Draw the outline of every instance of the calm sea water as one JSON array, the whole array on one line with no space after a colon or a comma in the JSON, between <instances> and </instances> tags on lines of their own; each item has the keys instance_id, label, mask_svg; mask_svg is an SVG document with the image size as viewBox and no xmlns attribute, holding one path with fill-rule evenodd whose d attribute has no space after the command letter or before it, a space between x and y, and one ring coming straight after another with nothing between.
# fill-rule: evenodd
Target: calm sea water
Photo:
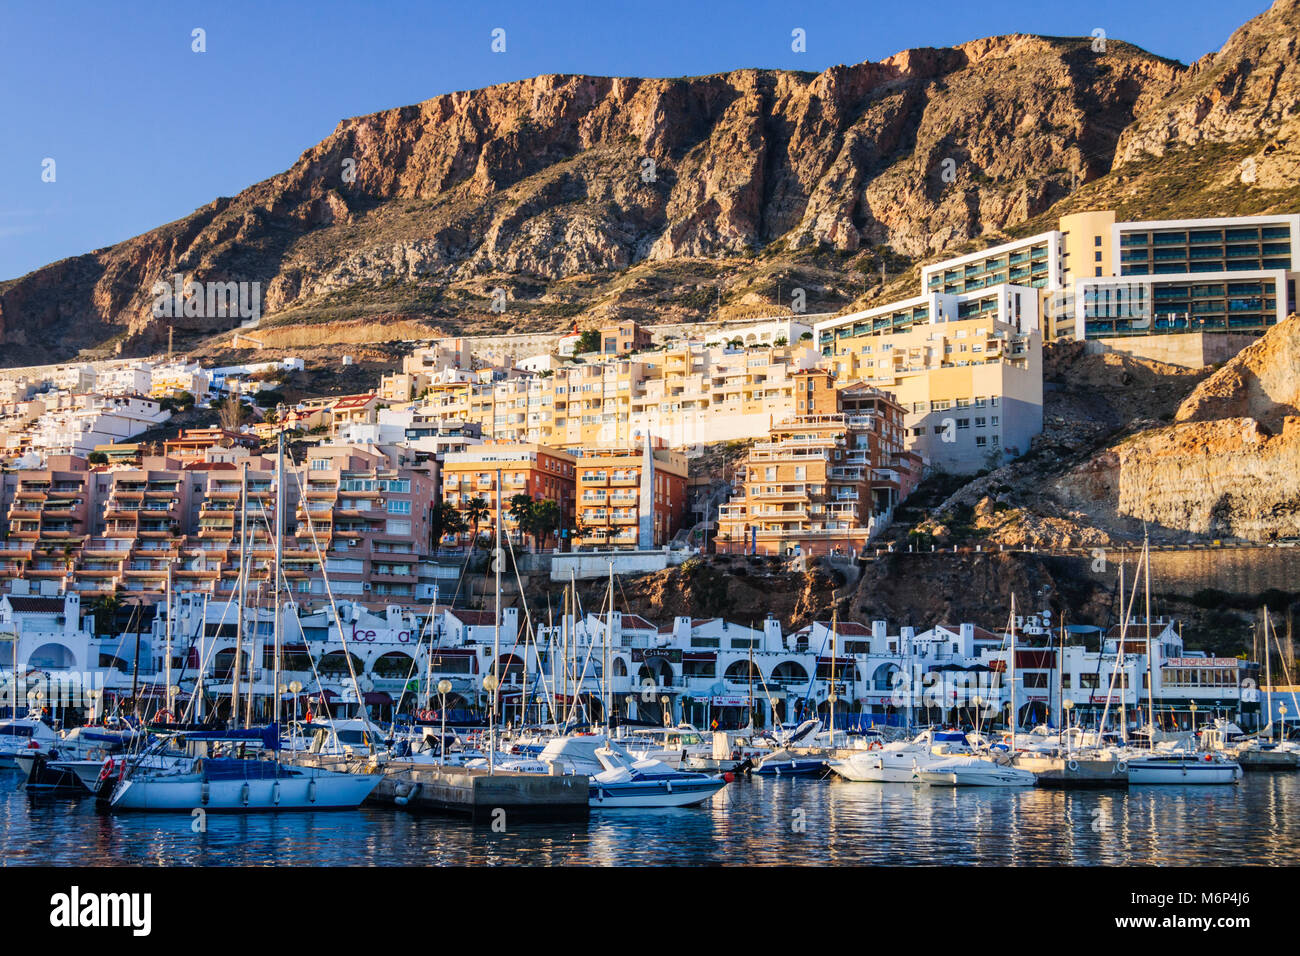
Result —
<instances>
[{"instance_id":1,"label":"calm sea water","mask_svg":"<svg viewBox=\"0 0 1300 956\"><path fill-rule=\"evenodd\" d=\"M208 817L206 833L193 833L189 816L160 814L108 815L97 812L93 800L31 796L17 789L19 775L0 770L0 865L259 865L852 864L941 865L996 864L1047 865L1299 864L1300 856L1300 774L1247 776L1236 787L1135 787L1125 792L930 788L908 784L866 784L833 780L753 778L729 785L709 803L694 809L594 812L587 823L511 824L501 833L454 818L366 808L352 812Z\"/></svg>"}]
</instances>

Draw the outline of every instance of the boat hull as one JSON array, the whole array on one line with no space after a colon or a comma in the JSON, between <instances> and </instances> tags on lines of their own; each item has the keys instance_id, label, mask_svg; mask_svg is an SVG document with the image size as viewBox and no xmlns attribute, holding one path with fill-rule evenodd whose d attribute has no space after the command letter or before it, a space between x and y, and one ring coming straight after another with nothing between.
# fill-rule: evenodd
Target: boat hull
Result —
<instances>
[{"instance_id":1,"label":"boat hull","mask_svg":"<svg viewBox=\"0 0 1300 956\"><path fill-rule=\"evenodd\" d=\"M1130 785L1219 785L1236 783L1242 777L1242 768L1234 763L1207 762L1189 759L1181 762L1150 762L1139 760L1130 761L1128 767Z\"/></svg>"},{"instance_id":2,"label":"boat hull","mask_svg":"<svg viewBox=\"0 0 1300 956\"><path fill-rule=\"evenodd\" d=\"M831 769L843 779L855 782L914 782L916 778L918 755L910 754L893 760L887 755L874 755L864 756L858 755L830 764Z\"/></svg>"},{"instance_id":3,"label":"boat hull","mask_svg":"<svg viewBox=\"0 0 1300 956\"><path fill-rule=\"evenodd\" d=\"M727 784L722 778L702 781L679 782L661 781L602 784L592 783L590 787L589 807L596 809L665 808L694 806L709 799Z\"/></svg>"},{"instance_id":4,"label":"boat hull","mask_svg":"<svg viewBox=\"0 0 1300 956\"><path fill-rule=\"evenodd\" d=\"M187 774L157 779L125 779L114 789L109 806L116 811L192 812L197 809L212 812L264 812L356 809L382 780L379 774L350 774L326 772L316 772L261 779L204 780L201 774Z\"/></svg>"},{"instance_id":5,"label":"boat hull","mask_svg":"<svg viewBox=\"0 0 1300 956\"><path fill-rule=\"evenodd\" d=\"M822 774L826 767L826 761L820 758L764 764L760 763L754 767L751 773L763 776L809 776Z\"/></svg>"},{"instance_id":6,"label":"boat hull","mask_svg":"<svg viewBox=\"0 0 1300 956\"><path fill-rule=\"evenodd\" d=\"M51 761L47 755L33 751L16 757L17 768L26 776L22 788L31 792L80 794L86 791L78 776L59 761ZM99 772L100 764L95 763L95 773Z\"/></svg>"},{"instance_id":7,"label":"boat hull","mask_svg":"<svg viewBox=\"0 0 1300 956\"><path fill-rule=\"evenodd\" d=\"M921 782L933 786L976 787L1031 787L1036 785L1037 779L1033 773L1016 767L980 760L971 760L970 762L944 765L939 763L931 767L918 769L917 777Z\"/></svg>"}]
</instances>

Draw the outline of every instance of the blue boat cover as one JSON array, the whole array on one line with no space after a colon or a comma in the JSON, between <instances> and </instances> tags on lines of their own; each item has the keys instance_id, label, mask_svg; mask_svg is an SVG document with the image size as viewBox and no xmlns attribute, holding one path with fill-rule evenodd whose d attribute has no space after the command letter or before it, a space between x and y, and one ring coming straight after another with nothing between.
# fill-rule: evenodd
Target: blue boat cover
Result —
<instances>
[{"instance_id":1,"label":"blue boat cover","mask_svg":"<svg viewBox=\"0 0 1300 956\"><path fill-rule=\"evenodd\" d=\"M268 750L280 750L279 725L274 723L265 727L244 729L185 733L183 737L185 741L258 741Z\"/></svg>"},{"instance_id":2,"label":"blue boat cover","mask_svg":"<svg viewBox=\"0 0 1300 956\"><path fill-rule=\"evenodd\" d=\"M276 760L263 760L226 758L206 759L203 764L203 773L206 780L272 779L279 777L296 775L288 768L281 768Z\"/></svg>"}]
</instances>

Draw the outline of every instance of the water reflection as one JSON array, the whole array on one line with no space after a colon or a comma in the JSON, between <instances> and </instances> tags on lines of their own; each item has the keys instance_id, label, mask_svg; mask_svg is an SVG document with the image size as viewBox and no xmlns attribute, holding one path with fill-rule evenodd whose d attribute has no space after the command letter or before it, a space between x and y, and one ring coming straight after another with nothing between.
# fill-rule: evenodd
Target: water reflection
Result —
<instances>
[{"instance_id":1,"label":"water reflection","mask_svg":"<svg viewBox=\"0 0 1300 956\"><path fill-rule=\"evenodd\" d=\"M929 788L906 784L867 784L803 779L753 778L726 787L708 804L695 810L596 811L586 823L526 824L509 821L504 833L449 817L419 816L368 808L351 812L207 817L206 832L194 832L187 815L107 815L96 811L91 800L30 796L16 789L17 774L0 771L0 863L84 865L438 865L679 865L724 864L1079 865L1300 864L1300 825L1288 812L1300 797L1300 775L1249 775L1235 787L1134 787L1127 791L1078 791Z\"/></svg>"}]
</instances>

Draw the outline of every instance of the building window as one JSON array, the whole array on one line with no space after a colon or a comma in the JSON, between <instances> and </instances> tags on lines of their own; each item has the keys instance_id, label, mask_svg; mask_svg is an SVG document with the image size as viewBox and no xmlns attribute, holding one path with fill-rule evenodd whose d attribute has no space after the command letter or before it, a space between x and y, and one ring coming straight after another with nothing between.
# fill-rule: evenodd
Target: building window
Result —
<instances>
[{"instance_id":1,"label":"building window","mask_svg":"<svg viewBox=\"0 0 1300 956\"><path fill-rule=\"evenodd\" d=\"M411 504L410 500L400 499L398 500L389 500L387 503L387 512L390 514L407 515L411 514Z\"/></svg>"}]
</instances>

